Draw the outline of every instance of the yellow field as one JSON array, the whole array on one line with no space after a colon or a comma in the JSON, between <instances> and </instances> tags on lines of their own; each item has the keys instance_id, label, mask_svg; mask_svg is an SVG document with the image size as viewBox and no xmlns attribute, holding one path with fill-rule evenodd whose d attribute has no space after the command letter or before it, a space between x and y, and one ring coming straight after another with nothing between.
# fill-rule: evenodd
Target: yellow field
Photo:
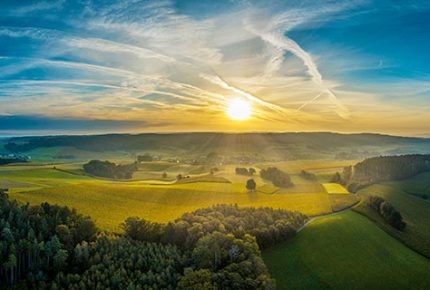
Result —
<instances>
[{"instance_id":1,"label":"yellow field","mask_svg":"<svg viewBox=\"0 0 430 290\"><path fill-rule=\"evenodd\" d=\"M331 202L327 194L323 193L281 194L248 193L242 184L215 183L195 183L193 184L171 185L144 185L140 186L134 185L104 185L88 184L64 186L45 188L29 192L21 192L11 193L11 197L21 201L36 204L46 201L56 204L65 205L76 208L79 212L92 217L101 228L112 230L117 230L120 223L130 216L137 216L155 221L166 222L174 219L186 212L220 203L232 204L236 203L241 206L265 206L305 212L308 216L332 212Z\"/></svg>"},{"instance_id":2,"label":"yellow field","mask_svg":"<svg viewBox=\"0 0 430 290\"><path fill-rule=\"evenodd\" d=\"M324 183L322 184L324 188L327 192L327 193L332 194L350 194L347 189L344 188L341 184L335 183Z\"/></svg>"},{"instance_id":3,"label":"yellow field","mask_svg":"<svg viewBox=\"0 0 430 290\"><path fill-rule=\"evenodd\" d=\"M257 175L252 177L257 181L257 192L249 193L245 187L245 181L251 177L235 175L233 165L222 168L212 176L206 173L192 175L181 183L176 183L168 178L164 180L159 177L163 169L170 169L172 164L175 171L182 169L189 170L191 166L185 166L160 162L152 164L142 164L139 173L153 179L144 180L116 181L82 175L81 164L77 163L57 164L54 170L54 165L34 166L8 166L0 168L0 185L10 188L9 195L22 202L28 202L35 204L46 202L73 207L83 214L91 216L102 229L113 230L118 230L120 225L128 216L137 216L154 221L163 222L171 221L187 212L217 204L237 204L241 206L251 206L255 207L264 206L302 212L308 215L316 215L330 213L347 207L355 202L355 198L348 194L337 195L329 194L319 182L304 179L298 174L291 175L294 186L289 188L281 189L262 179ZM187 172L176 171L182 174ZM174 174L172 169L169 174Z\"/></svg>"}]
</instances>

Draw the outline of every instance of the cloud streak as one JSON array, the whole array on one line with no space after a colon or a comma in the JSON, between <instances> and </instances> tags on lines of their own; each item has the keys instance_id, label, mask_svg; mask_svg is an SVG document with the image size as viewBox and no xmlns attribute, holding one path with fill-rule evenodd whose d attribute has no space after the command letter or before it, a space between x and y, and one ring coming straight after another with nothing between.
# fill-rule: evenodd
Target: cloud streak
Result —
<instances>
[{"instance_id":1,"label":"cloud streak","mask_svg":"<svg viewBox=\"0 0 430 290\"><path fill-rule=\"evenodd\" d=\"M0 41L5 44L0 47L0 114L19 115L39 114L48 117L66 116L71 119L89 116L96 119L110 118L141 121L158 120L173 130L186 127L219 130L219 126L243 129L298 130L312 128L316 130L335 128L340 122L353 123L358 112L364 116L364 106L370 112L372 105L400 100L401 96L418 98L427 94L427 88L411 92L404 83L395 91L385 87L347 83L336 78L360 68L364 70L396 68L393 61L360 52L360 48L333 45L329 40L322 43L309 43L319 38L306 33L321 26L329 30L336 26L336 22L360 13L365 14L374 8L358 9L367 1L277 1L234 3L227 7L209 2L207 10L202 6L199 11L182 7L171 1L134 1L41 1L28 5L18 3L2 10L6 16L0 27ZM254 115L248 128L242 123L234 123L226 117L225 111L230 99L239 96L253 103ZM354 51L348 55L359 56L340 59L350 49Z\"/></svg>"},{"instance_id":2,"label":"cloud streak","mask_svg":"<svg viewBox=\"0 0 430 290\"><path fill-rule=\"evenodd\" d=\"M277 53L270 61L267 67L266 74L271 75L281 68L281 54L285 51L290 52L302 60L313 82L321 92L315 97L299 106L298 112L310 103L314 102L323 95L327 96L332 103L336 108L336 113L341 117L346 119L350 117L350 113L346 106L341 103L333 91L325 85L321 74L317 65L310 54L306 51L294 40L287 36L288 31L294 27L298 26L313 18L317 15L333 13L337 12L350 6L344 6L340 5L340 7L318 7L322 10L318 12L314 10L307 11L295 10L274 16L264 28L256 28L250 20L245 21L247 29L259 36L263 40L277 49Z\"/></svg>"}]
</instances>

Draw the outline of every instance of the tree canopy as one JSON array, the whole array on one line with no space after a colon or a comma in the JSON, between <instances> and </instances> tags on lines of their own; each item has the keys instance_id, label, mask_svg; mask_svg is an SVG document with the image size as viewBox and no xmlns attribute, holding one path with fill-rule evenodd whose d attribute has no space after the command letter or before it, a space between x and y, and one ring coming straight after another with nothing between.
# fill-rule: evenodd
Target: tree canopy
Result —
<instances>
[{"instance_id":1,"label":"tree canopy","mask_svg":"<svg viewBox=\"0 0 430 290\"><path fill-rule=\"evenodd\" d=\"M274 185L280 187L290 187L294 185L291 180L290 176L286 173L282 171L275 167L269 167L266 169L262 169L260 172L260 176L265 179L270 180L273 184Z\"/></svg>"},{"instance_id":2,"label":"tree canopy","mask_svg":"<svg viewBox=\"0 0 430 290\"><path fill-rule=\"evenodd\" d=\"M109 178L120 179L128 179L132 178L133 174L138 168L135 163L122 165L118 165L109 161L91 160L91 161L83 165L83 168L86 173L96 176Z\"/></svg>"},{"instance_id":3,"label":"tree canopy","mask_svg":"<svg viewBox=\"0 0 430 290\"><path fill-rule=\"evenodd\" d=\"M274 289L274 284L261 257L260 249L292 237L296 231L308 219L304 214L268 208L240 208L236 205L219 205L187 213L173 222L165 224L154 223L138 218L129 218L123 223L124 235L100 233L90 218L78 214L75 210L46 203L36 206L20 205L15 201L10 200L4 191L0 191L0 283L11 289L198 289Z\"/></svg>"}]
</instances>

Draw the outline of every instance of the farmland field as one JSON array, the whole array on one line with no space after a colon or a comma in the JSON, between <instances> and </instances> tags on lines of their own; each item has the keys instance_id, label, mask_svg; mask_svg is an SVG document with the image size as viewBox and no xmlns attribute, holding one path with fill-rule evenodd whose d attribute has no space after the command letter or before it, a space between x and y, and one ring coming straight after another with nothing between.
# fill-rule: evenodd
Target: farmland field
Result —
<instances>
[{"instance_id":1,"label":"farmland field","mask_svg":"<svg viewBox=\"0 0 430 290\"><path fill-rule=\"evenodd\" d=\"M11 197L23 202L28 202L36 204L46 201L55 204L65 205L76 208L80 212L93 217L98 225L106 229L117 229L120 223L124 221L128 216L137 216L154 221L165 222L172 220L187 212L212 205L221 203L232 204L236 203L241 206L264 206L287 209L295 211L301 211L309 215L328 213L332 211L330 200L326 193L279 194L247 193L242 184L216 183L193 183L173 185L154 185L102 184L104 185L85 183L87 184L50 187L27 192L11 192Z\"/></svg>"},{"instance_id":2,"label":"farmland field","mask_svg":"<svg viewBox=\"0 0 430 290\"><path fill-rule=\"evenodd\" d=\"M245 183L249 176L235 175L233 165L222 167L213 176L207 173L201 173L176 181L176 174L187 175L192 165L163 162L144 163L139 165L138 176L142 177L146 174L145 178L139 179L135 177L131 180L114 180L102 178L96 178L86 175L82 170L82 162L51 165L19 165L2 167L0 173L0 183L9 188L9 195L21 202L28 202L35 204L46 202L73 207L83 214L91 216L101 228L117 231L121 223L129 216L137 216L154 221L163 222L171 221L187 212L216 204L237 204L241 206L264 206L299 211L311 216L330 213L350 206L357 201L357 196L350 194L344 194L338 195L328 194L322 185L316 180L308 180L297 174L290 175L295 186L288 188L279 188L264 180L257 175L253 176L257 183L257 190L253 192L248 192L245 187ZM169 176L165 179L160 176L166 171ZM300 172L298 166L293 172ZM301 163L296 160L294 167ZM320 166L325 166L320 160Z\"/></svg>"},{"instance_id":3,"label":"farmland field","mask_svg":"<svg viewBox=\"0 0 430 290\"><path fill-rule=\"evenodd\" d=\"M313 222L301 232L291 241L276 246L263 252L263 257L271 273L277 281L277 289L416 289L427 289L430 284L430 261L406 247L400 242L390 236L364 217L356 213L351 211L323 218Z\"/></svg>"},{"instance_id":4,"label":"farmland field","mask_svg":"<svg viewBox=\"0 0 430 290\"><path fill-rule=\"evenodd\" d=\"M341 184L335 183L322 183L323 186L327 192L327 193L332 194L349 194L349 193Z\"/></svg>"}]
</instances>

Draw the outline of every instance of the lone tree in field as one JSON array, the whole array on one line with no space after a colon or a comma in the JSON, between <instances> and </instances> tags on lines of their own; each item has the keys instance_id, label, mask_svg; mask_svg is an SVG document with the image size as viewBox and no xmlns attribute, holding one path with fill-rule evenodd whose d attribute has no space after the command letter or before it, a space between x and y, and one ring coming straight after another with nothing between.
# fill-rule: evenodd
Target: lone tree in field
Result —
<instances>
[{"instance_id":1,"label":"lone tree in field","mask_svg":"<svg viewBox=\"0 0 430 290\"><path fill-rule=\"evenodd\" d=\"M176 178L178 181L182 179L183 178L182 174L178 174L176 177Z\"/></svg>"},{"instance_id":2,"label":"lone tree in field","mask_svg":"<svg viewBox=\"0 0 430 290\"><path fill-rule=\"evenodd\" d=\"M167 174L168 173L164 172L163 171L162 178L167 178Z\"/></svg>"},{"instance_id":3,"label":"lone tree in field","mask_svg":"<svg viewBox=\"0 0 430 290\"><path fill-rule=\"evenodd\" d=\"M256 187L256 181L255 183L254 179L251 179L247 180L246 184L246 188L250 191L255 191Z\"/></svg>"}]
</instances>

